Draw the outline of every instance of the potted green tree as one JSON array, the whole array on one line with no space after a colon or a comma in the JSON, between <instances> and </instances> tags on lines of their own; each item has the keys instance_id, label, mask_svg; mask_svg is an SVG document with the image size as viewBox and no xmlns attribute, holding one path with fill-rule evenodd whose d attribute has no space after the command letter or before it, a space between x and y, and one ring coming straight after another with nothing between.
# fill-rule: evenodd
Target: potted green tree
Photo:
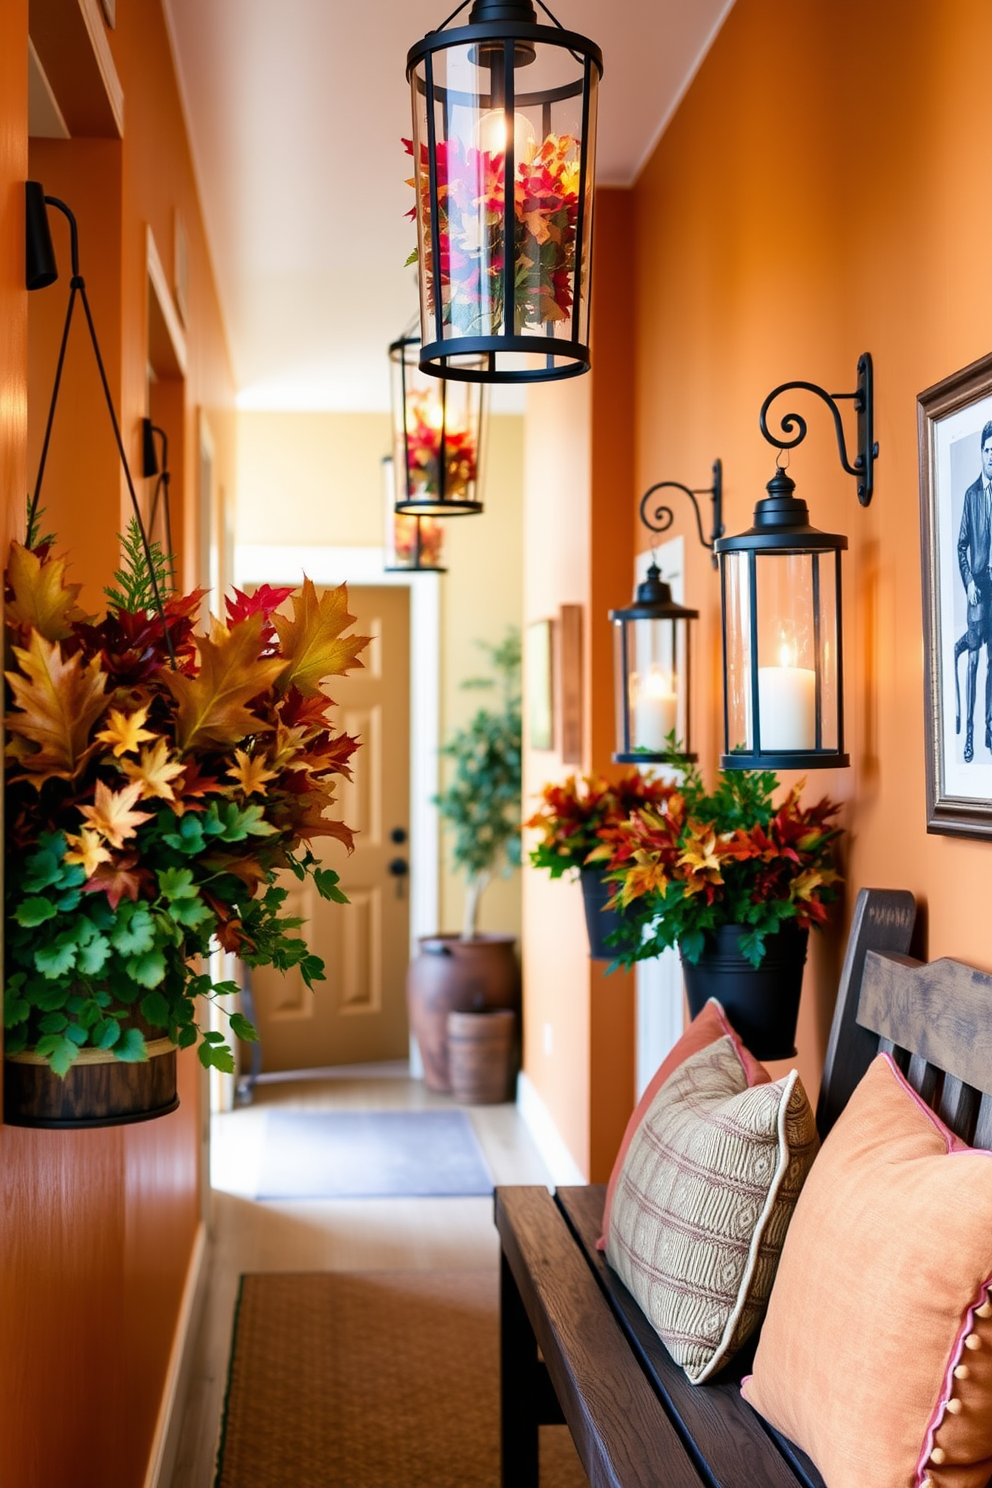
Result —
<instances>
[{"instance_id":1,"label":"potted green tree","mask_svg":"<svg viewBox=\"0 0 992 1488\"><path fill-rule=\"evenodd\" d=\"M841 878L834 866L834 848L841 829L831 822L839 808L825 798L812 807L800 806L801 783L776 805L777 775L766 771L722 771L711 793L695 766L690 766L679 783L667 786L663 799L633 811L626 821L600 829L601 844L590 856L605 863L616 890L614 903L624 910L615 958L623 965L650 958L676 943L681 953L690 1012L695 1016L711 995L717 997L750 1050L757 1058L774 1059L792 1056L810 926L823 926Z\"/></svg>"},{"instance_id":2,"label":"potted green tree","mask_svg":"<svg viewBox=\"0 0 992 1488\"><path fill-rule=\"evenodd\" d=\"M493 694L492 705L479 707L466 725L454 731L440 752L454 764L450 780L436 800L442 820L453 835L452 860L467 882L462 932L421 937L419 956L411 963L407 984L411 1024L419 1044L427 1086L440 1091L451 1090L447 1022L449 1013L517 1008L519 1001L519 972L513 935L478 931L480 900L495 874L520 865L521 753L520 636L512 629L498 645L478 643L489 659L493 675L469 678L461 686Z\"/></svg>"}]
</instances>

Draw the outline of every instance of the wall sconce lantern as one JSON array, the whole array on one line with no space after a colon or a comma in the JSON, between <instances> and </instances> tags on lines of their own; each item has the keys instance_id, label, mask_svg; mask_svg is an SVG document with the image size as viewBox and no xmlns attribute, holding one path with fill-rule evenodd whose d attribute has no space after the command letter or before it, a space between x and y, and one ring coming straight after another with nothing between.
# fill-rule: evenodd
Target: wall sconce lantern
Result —
<instances>
[{"instance_id":1,"label":"wall sconce lantern","mask_svg":"<svg viewBox=\"0 0 992 1488\"><path fill-rule=\"evenodd\" d=\"M617 747L612 757L615 763L648 764L672 760L673 753L688 762L697 759L691 750L692 623L698 619L698 611L674 603L670 586L662 580L657 563L652 561L645 581L638 586L631 606L609 612L614 628L614 673L616 684ZM663 504L648 505L658 491L675 488L687 495L694 507L700 543L709 550L722 533L722 463L718 459L713 466L713 487L696 491L676 481L663 481L651 487L640 500L640 521L652 532L661 534L670 528L675 517L671 508ZM710 540L705 539L697 495L708 495L712 498L713 522Z\"/></svg>"},{"instance_id":2,"label":"wall sconce lantern","mask_svg":"<svg viewBox=\"0 0 992 1488\"><path fill-rule=\"evenodd\" d=\"M407 76L412 88L414 180L421 296L421 368L437 377L495 382L548 380L582 373L589 368L589 301L597 89L603 70L601 50L585 37L563 29L541 0L537 2L553 24L539 23L532 0L474 0L467 25L444 29L470 2L465 0L451 17L408 50Z\"/></svg>"},{"instance_id":3,"label":"wall sconce lantern","mask_svg":"<svg viewBox=\"0 0 992 1488\"><path fill-rule=\"evenodd\" d=\"M396 512L425 517L442 517L483 511L478 488L488 390L481 384L456 383L423 374L419 366L420 341L415 337L403 336L389 347L392 374L393 459Z\"/></svg>"},{"instance_id":4,"label":"wall sconce lantern","mask_svg":"<svg viewBox=\"0 0 992 1488\"><path fill-rule=\"evenodd\" d=\"M448 570L442 565L444 533L444 524L434 518L399 512L395 509L394 461L392 456L385 456L382 462L385 503L385 572L425 572L442 573Z\"/></svg>"},{"instance_id":5,"label":"wall sconce lantern","mask_svg":"<svg viewBox=\"0 0 992 1488\"><path fill-rule=\"evenodd\" d=\"M716 542L721 571L724 673L724 769L803 769L848 766L844 743L841 554L848 546L846 536L821 532L810 525L807 503L794 495L796 483L778 467L763 499L756 504L753 526L744 533ZM825 400L833 415L842 467L856 479L859 502L869 505L873 490L873 466L879 450L873 435L873 377L871 356L866 353L858 361L856 391L831 395L817 385L800 381L781 384L766 397L759 416L762 435L780 450L792 450L806 437L806 421L790 412L780 422L784 438L768 432L767 420L769 404L786 390L807 390ZM852 465L848 457L838 400L853 401L857 414L858 452Z\"/></svg>"}]
</instances>

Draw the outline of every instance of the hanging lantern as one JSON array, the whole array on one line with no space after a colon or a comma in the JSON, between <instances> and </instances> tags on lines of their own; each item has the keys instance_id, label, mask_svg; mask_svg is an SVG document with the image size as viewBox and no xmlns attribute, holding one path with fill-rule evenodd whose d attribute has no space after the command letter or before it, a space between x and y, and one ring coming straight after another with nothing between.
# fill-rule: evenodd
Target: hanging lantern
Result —
<instances>
[{"instance_id":1,"label":"hanging lantern","mask_svg":"<svg viewBox=\"0 0 992 1488\"><path fill-rule=\"evenodd\" d=\"M397 512L394 503L395 492L392 456L383 458L383 480L385 500L385 521L384 525L386 557L385 570L389 572L429 572L442 573L447 571L442 564L443 552L444 526L434 518Z\"/></svg>"},{"instance_id":2,"label":"hanging lantern","mask_svg":"<svg viewBox=\"0 0 992 1488\"><path fill-rule=\"evenodd\" d=\"M844 743L841 553L849 547L846 536L821 532L810 525L807 503L794 495L796 483L778 467L763 499L756 504L753 527L736 537L720 537L715 544L721 572L724 674L724 769L802 769L848 766ZM800 391L818 396L831 410L842 469L855 480L859 503L865 508L872 500L878 445L874 438L874 380L871 354L863 353L857 363L857 383L853 392L833 393L804 379L778 385L764 399L758 422L764 438L781 451L791 451L807 437L807 420L793 411L781 418L781 434L768 429L768 412L773 401L786 391ZM839 404L842 400L852 403L857 416L857 449L849 454Z\"/></svg>"},{"instance_id":3,"label":"hanging lantern","mask_svg":"<svg viewBox=\"0 0 992 1488\"><path fill-rule=\"evenodd\" d=\"M405 336L389 346L392 369L392 402L395 496L396 511L425 516L449 516L483 511L478 489L486 406L486 390L483 384L453 383L424 374L419 368L419 339Z\"/></svg>"},{"instance_id":4,"label":"hanging lantern","mask_svg":"<svg viewBox=\"0 0 992 1488\"><path fill-rule=\"evenodd\" d=\"M659 567L652 562L645 581L638 586L632 606L609 612L614 626L617 746L612 759L618 763L647 764L672 760L673 753L690 762L697 757L690 752L692 622L698 619L698 612L674 603L669 585L661 580Z\"/></svg>"},{"instance_id":5,"label":"hanging lantern","mask_svg":"<svg viewBox=\"0 0 992 1488\"><path fill-rule=\"evenodd\" d=\"M590 269L597 89L603 70L600 48L583 36L562 29L540 1L554 25L539 24L532 0L474 0L467 25L431 32L408 51L407 76L412 86L414 179L421 295L421 368L435 376L473 381L526 382L569 376L589 370Z\"/></svg>"},{"instance_id":6,"label":"hanging lantern","mask_svg":"<svg viewBox=\"0 0 992 1488\"><path fill-rule=\"evenodd\" d=\"M808 504L794 496L795 483L782 469L767 485L768 496L756 504L753 527L738 536L720 539L716 545L720 562L723 623L725 752L721 758L721 768L798 769L849 765L849 756L844 751L841 628L841 554L848 546L846 536L824 533L809 525Z\"/></svg>"}]
</instances>

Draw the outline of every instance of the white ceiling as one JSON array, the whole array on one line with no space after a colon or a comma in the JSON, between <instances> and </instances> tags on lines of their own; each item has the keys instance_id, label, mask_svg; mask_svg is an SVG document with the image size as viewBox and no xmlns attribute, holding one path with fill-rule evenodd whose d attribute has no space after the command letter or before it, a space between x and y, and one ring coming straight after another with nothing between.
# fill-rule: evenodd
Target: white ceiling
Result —
<instances>
[{"instance_id":1,"label":"white ceiling","mask_svg":"<svg viewBox=\"0 0 992 1488\"><path fill-rule=\"evenodd\" d=\"M387 347L416 313L415 270L402 268L414 241L414 228L404 214L413 202L401 137L410 135L410 104L404 69L408 47L447 16L444 0L164 0L242 408L373 410L388 408ZM552 7L564 26L593 38L604 51L604 75L600 98L598 179L605 184L630 185L662 131L734 0L560 0Z\"/></svg>"}]
</instances>

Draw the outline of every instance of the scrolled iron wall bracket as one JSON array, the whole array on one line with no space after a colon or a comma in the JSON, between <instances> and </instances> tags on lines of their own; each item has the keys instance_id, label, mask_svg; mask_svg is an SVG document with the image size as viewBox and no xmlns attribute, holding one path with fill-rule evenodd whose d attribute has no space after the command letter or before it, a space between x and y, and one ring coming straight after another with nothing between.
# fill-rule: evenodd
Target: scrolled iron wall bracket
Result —
<instances>
[{"instance_id":1,"label":"scrolled iron wall bracket","mask_svg":"<svg viewBox=\"0 0 992 1488\"><path fill-rule=\"evenodd\" d=\"M656 534L662 534L670 529L674 521L674 513L671 507L664 503L657 503L649 513L649 503L652 497L662 490L672 489L680 491L690 499L694 510L700 544L712 552L716 540L723 535L725 529L722 518L722 461L717 457L712 466L713 485L708 488L691 488L678 481L662 481L651 486L642 496L640 504L640 519L644 526ZM710 496L712 505L712 528L709 541L704 535L702 518L697 496ZM715 552L712 559L713 567L718 566Z\"/></svg>"},{"instance_id":2,"label":"scrolled iron wall bracket","mask_svg":"<svg viewBox=\"0 0 992 1488\"><path fill-rule=\"evenodd\" d=\"M781 428L784 435L797 430L793 438L781 438L770 432L767 423L767 413L773 401L787 391L804 390L817 395L828 405L833 417L841 462L845 472L856 478L858 499L864 507L870 504L873 492L873 465L880 449L874 439L873 368L870 352L860 355L857 366L857 386L853 392L831 394L818 385L805 381L791 381L780 385L771 391L762 404L759 421L761 432L765 439L780 450L791 450L800 444L807 434L807 421L798 413L790 412L781 419ZM852 465L849 459L839 401L853 401L857 415L857 453Z\"/></svg>"}]
</instances>

